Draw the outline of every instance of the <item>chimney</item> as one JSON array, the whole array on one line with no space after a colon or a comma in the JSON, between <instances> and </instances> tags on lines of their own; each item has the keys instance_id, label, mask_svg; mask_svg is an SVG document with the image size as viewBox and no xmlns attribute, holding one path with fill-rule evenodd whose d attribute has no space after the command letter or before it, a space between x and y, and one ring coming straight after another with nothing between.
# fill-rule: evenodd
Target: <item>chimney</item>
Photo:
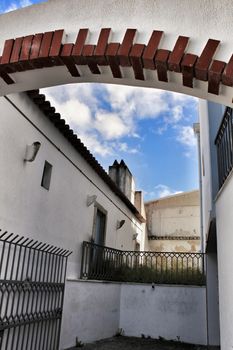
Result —
<instances>
[{"instance_id":1,"label":"chimney","mask_svg":"<svg viewBox=\"0 0 233 350\"><path fill-rule=\"evenodd\" d=\"M142 191L135 191L135 197L134 204L139 213L145 218L146 218L145 207L143 198L143 194Z\"/></svg>"},{"instance_id":2,"label":"chimney","mask_svg":"<svg viewBox=\"0 0 233 350\"><path fill-rule=\"evenodd\" d=\"M117 177L119 164L117 160L115 160L112 166L109 166L109 174L110 178L114 181L117 186L118 186Z\"/></svg>"},{"instance_id":3,"label":"chimney","mask_svg":"<svg viewBox=\"0 0 233 350\"><path fill-rule=\"evenodd\" d=\"M131 202L134 204L134 180L132 175L127 166L123 160L122 159L120 163L119 164L117 160L115 160L112 166L109 167L109 175L110 177Z\"/></svg>"}]
</instances>

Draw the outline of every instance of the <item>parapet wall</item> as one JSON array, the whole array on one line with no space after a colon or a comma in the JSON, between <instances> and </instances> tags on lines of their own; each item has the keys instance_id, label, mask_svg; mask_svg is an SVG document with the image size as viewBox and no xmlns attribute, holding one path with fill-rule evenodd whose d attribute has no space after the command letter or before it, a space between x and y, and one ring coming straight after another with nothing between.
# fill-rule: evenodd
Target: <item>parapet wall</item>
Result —
<instances>
[{"instance_id":1,"label":"parapet wall","mask_svg":"<svg viewBox=\"0 0 233 350\"><path fill-rule=\"evenodd\" d=\"M150 284L146 284L124 283L126 284L95 281L72 280L67 282L64 308L63 327L61 345L63 350L64 349L74 346L76 337L83 342L89 342L114 336L121 328L124 335L129 336L141 337L143 333L146 337L157 338L162 337L168 340L177 340L194 344L206 345L207 341L206 316L206 292L205 287L167 285L155 285L153 289Z\"/></svg>"}]
</instances>

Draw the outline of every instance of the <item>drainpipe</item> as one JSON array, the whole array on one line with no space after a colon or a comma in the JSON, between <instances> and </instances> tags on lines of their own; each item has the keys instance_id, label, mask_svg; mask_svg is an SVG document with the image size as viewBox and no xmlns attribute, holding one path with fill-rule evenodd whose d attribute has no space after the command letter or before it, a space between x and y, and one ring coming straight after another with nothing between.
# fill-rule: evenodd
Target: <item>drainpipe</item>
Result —
<instances>
[{"instance_id":1,"label":"drainpipe","mask_svg":"<svg viewBox=\"0 0 233 350\"><path fill-rule=\"evenodd\" d=\"M203 228L203 207L202 198L203 200L202 191L202 179L201 160L201 155L200 136L200 123L195 123L193 124L193 128L196 138L197 138L198 156L199 175L199 181L200 199L200 228L201 246L201 253L204 253L205 251L205 242Z\"/></svg>"}]
</instances>

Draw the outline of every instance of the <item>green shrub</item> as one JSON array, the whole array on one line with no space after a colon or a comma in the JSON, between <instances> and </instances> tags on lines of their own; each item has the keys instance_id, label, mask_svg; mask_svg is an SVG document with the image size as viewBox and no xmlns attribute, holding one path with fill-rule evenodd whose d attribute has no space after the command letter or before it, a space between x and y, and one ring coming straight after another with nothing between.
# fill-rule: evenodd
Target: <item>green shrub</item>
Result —
<instances>
[{"instance_id":1,"label":"green shrub","mask_svg":"<svg viewBox=\"0 0 233 350\"><path fill-rule=\"evenodd\" d=\"M157 284L178 284L201 285L205 285L205 277L198 267L188 267L182 270L182 266L180 263L172 266L168 266L163 263L150 266L145 265L141 264L141 265L135 263L133 267L126 264L121 261L102 260L101 264L93 264L89 271L89 279L100 279L124 282L154 283Z\"/></svg>"},{"instance_id":2,"label":"green shrub","mask_svg":"<svg viewBox=\"0 0 233 350\"><path fill-rule=\"evenodd\" d=\"M114 271L113 276L113 280L125 282L131 282L152 283L179 284L193 284L202 285L205 283L205 279L202 273L199 269L193 269L189 268L185 271L179 270L166 269L166 270L157 269L153 267L143 266L136 266L132 268L124 265Z\"/></svg>"}]
</instances>

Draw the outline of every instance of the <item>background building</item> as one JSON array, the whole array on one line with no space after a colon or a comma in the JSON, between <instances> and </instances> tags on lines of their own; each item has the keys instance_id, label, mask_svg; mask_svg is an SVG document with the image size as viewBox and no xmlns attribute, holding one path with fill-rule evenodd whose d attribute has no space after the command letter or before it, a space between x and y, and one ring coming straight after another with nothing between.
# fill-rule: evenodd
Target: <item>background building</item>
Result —
<instances>
[{"instance_id":1,"label":"background building","mask_svg":"<svg viewBox=\"0 0 233 350\"><path fill-rule=\"evenodd\" d=\"M149 249L152 251L157 251L161 252L165 251L170 252L200 252L200 203L199 192L197 189L196 191L181 193L163 198L146 202L145 205L147 224L148 237L149 241Z\"/></svg>"}]
</instances>

